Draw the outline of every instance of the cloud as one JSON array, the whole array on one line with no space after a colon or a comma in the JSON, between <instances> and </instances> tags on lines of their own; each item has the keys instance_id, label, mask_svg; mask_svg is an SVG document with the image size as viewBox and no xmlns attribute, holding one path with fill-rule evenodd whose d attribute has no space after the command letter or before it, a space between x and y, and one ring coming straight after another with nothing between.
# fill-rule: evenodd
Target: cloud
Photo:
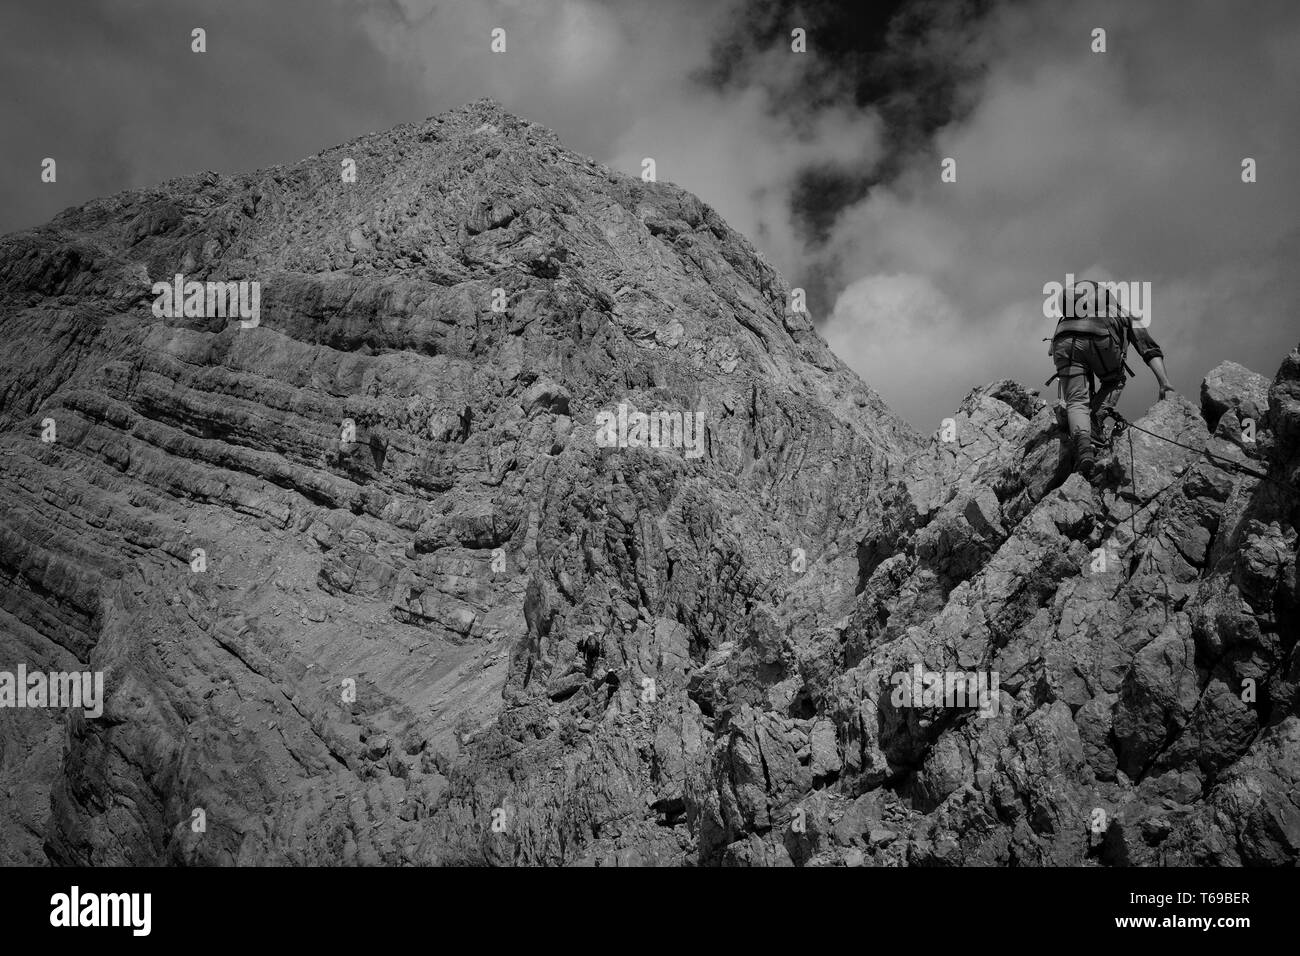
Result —
<instances>
[{"instance_id":1,"label":"cloud","mask_svg":"<svg viewBox=\"0 0 1300 956\"><path fill-rule=\"evenodd\" d=\"M1011 309L989 318L983 335L964 337L957 348L953 332L967 320L960 299L954 300L923 274L898 273L867 276L850 284L839 297L834 314L824 330L830 347L853 367L873 369L869 382L893 409L913 409L911 420L922 433L932 432L957 403L948 399L955 393L960 397L971 388L973 370L996 368L1005 360L1003 343L1024 331ZM1046 343L1041 343L1042 354L1046 355Z\"/></svg>"},{"instance_id":2,"label":"cloud","mask_svg":"<svg viewBox=\"0 0 1300 956\"><path fill-rule=\"evenodd\" d=\"M101 6L68 0L44 0L39 4L0 4L0 33L6 49L0 60L0 83L9 93L0 106L0 232L43 223L63 208L104 195L206 170L240 172L292 161L366 132L411 120L423 97L392 71L386 57L367 38L341 0L224 0L219 4L190 0ZM40 160L48 155L58 162L58 183L39 182ZM191 52L191 30L199 26L207 31L207 53Z\"/></svg>"},{"instance_id":3,"label":"cloud","mask_svg":"<svg viewBox=\"0 0 1300 956\"><path fill-rule=\"evenodd\" d=\"M1044 2L1000 8L982 23L978 49L987 62L970 111L910 156L899 176L841 215L824 252L844 288L823 331L842 355L900 411L922 427L948 413L971 386L1008 375L1035 385L1051 374L1042 337L1051 331L1041 312L1043 284L1073 273L1152 281L1155 316L1151 331L1166 350L1176 386L1193 397L1203 372L1228 357L1270 374L1295 341L1298 176L1300 89L1277 37L1297 38L1300 9L1283 3L1252 6L1252 18L1217 3L1075 4ZM936 306L925 323L900 301L898 326L911 334L880 334L890 300L879 289L910 290ZM1150 377L1141 371L1125 397L1125 411L1140 414L1154 396ZM1242 183L1240 161L1248 155L1259 162L1259 183ZM957 183L940 182L940 159L951 156L957 161ZM1090 52L1091 28L1107 27L1108 52ZM934 384L909 389L911 378Z\"/></svg>"},{"instance_id":4,"label":"cloud","mask_svg":"<svg viewBox=\"0 0 1300 956\"><path fill-rule=\"evenodd\" d=\"M877 119L871 114L851 116L840 110L819 112L801 129L769 111L766 92L752 88L742 93L702 93L692 99L668 98L642 116L617 140L608 159L612 167L628 172L639 172L643 156L655 157L658 179L672 182L704 197L731 225L751 239L786 275L797 275L809 252L797 232L792 196L799 173L811 165L830 166L869 163L880 153Z\"/></svg>"}]
</instances>

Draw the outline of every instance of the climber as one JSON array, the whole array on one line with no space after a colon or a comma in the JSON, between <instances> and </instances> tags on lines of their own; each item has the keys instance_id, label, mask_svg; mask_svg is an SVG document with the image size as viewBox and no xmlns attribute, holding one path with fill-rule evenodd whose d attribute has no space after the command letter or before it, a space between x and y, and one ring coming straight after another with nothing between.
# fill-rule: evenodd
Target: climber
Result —
<instances>
[{"instance_id":1,"label":"climber","mask_svg":"<svg viewBox=\"0 0 1300 956\"><path fill-rule=\"evenodd\" d=\"M1142 325L1135 323L1132 315L1123 308L1108 284L1085 279L1065 288L1063 295L1073 295L1072 308L1061 309L1050 350L1060 382L1060 401L1065 407L1065 421L1074 457L1074 469L1091 481L1096 473L1095 447L1104 441L1104 423L1118 402L1125 380L1127 346L1131 343L1157 379L1161 401L1173 392L1164 365L1162 351Z\"/></svg>"}]
</instances>

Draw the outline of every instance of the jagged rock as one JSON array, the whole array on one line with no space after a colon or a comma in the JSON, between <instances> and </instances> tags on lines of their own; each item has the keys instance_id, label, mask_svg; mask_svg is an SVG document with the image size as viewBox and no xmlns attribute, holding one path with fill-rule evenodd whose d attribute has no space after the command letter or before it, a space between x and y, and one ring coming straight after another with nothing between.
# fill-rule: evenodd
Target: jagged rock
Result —
<instances>
[{"instance_id":1,"label":"jagged rock","mask_svg":"<svg viewBox=\"0 0 1300 956\"><path fill-rule=\"evenodd\" d=\"M820 720L814 723L811 737L810 768L814 777L822 777L839 772L842 767L842 762L839 755L834 724L828 720Z\"/></svg>"},{"instance_id":2,"label":"jagged rock","mask_svg":"<svg viewBox=\"0 0 1300 956\"><path fill-rule=\"evenodd\" d=\"M245 177L204 174L70 208L45 227L0 238L0 324L10 351L0 381L0 669L103 671L104 714L0 710L0 863L99 864L1075 865L1296 864L1300 663L1294 484L1300 476L1300 349L1290 354L1272 384L1228 362L1206 378L1201 403L1163 401L1112 444L1097 487L1067 473L1055 412L1034 392L1007 380L971 391L946 428L923 442L829 351L779 275L705 204L679 189L613 173L563 148L550 133L483 102ZM225 316L154 316L151 285L181 272L191 279L260 281L261 321L249 329ZM998 677L974 698L898 697L913 671ZM667 426L666 443L597 440L600 418L642 413ZM343 157L358 159L357 183L338 182ZM195 808L206 809L206 832L188 826Z\"/></svg>"},{"instance_id":3,"label":"jagged rock","mask_svg":"<svg viewBox=\"0 0 1300 956\"><path fill-rule=\"evenodd\" d=\"M1257 423L1263 423L1269 407L1268 392L1270 383L1268 379L1234 362L1224 362L1212 369L1203 381L1200 392L1201 411L1211 430L1214 430L1225 413L1232 411L1240 418L1250 418Z\"/></svg>"}]
</instances>

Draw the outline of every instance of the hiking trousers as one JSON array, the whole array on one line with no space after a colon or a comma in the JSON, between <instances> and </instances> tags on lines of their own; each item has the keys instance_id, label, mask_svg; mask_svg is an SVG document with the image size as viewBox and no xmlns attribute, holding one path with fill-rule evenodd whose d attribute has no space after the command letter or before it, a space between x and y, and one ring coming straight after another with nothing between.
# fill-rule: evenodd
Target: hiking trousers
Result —
<instances>
[{"instance_id":1,"label":"hiking trousers","mask_svg":"<svg viewBox=\"0 0 1300 956\"><path fill-rule=\"evenodd\" d=\"M1100 437L1100 414L1114 408L1119 399L1125 379L1123 357L1116 352L1109 337L1069 332L1053 340L1053 358L1059 379L1059 396L1065 407L1069 433L1077 441L1087 435L1093 442Z\"/></svg>"}]
</instances>

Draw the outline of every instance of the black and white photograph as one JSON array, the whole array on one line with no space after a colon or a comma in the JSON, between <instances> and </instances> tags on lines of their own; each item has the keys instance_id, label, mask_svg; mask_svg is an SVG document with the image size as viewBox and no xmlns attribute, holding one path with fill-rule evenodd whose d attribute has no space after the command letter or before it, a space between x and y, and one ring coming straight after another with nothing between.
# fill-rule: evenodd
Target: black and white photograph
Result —
<instances>
[{"instance_id":1,"label":"black and white photograph","mask_svg":"<svg viewBox=\"0 0 1300 956\"><path fill-rule=\"evenodd\" d=\"M0 872L5 923L34 938L345 946L373 939L385 912L488 939L558 917L634 939L665 943L688 925L660 920L675 907L730 934L809 931L837 897L881 931L893 921L966 936L935 904L1042 938L1235 944L1294 926L1300 832L1300 3L1274 0L3 0L0 9Z\"/></svg>"}]
</instances>

